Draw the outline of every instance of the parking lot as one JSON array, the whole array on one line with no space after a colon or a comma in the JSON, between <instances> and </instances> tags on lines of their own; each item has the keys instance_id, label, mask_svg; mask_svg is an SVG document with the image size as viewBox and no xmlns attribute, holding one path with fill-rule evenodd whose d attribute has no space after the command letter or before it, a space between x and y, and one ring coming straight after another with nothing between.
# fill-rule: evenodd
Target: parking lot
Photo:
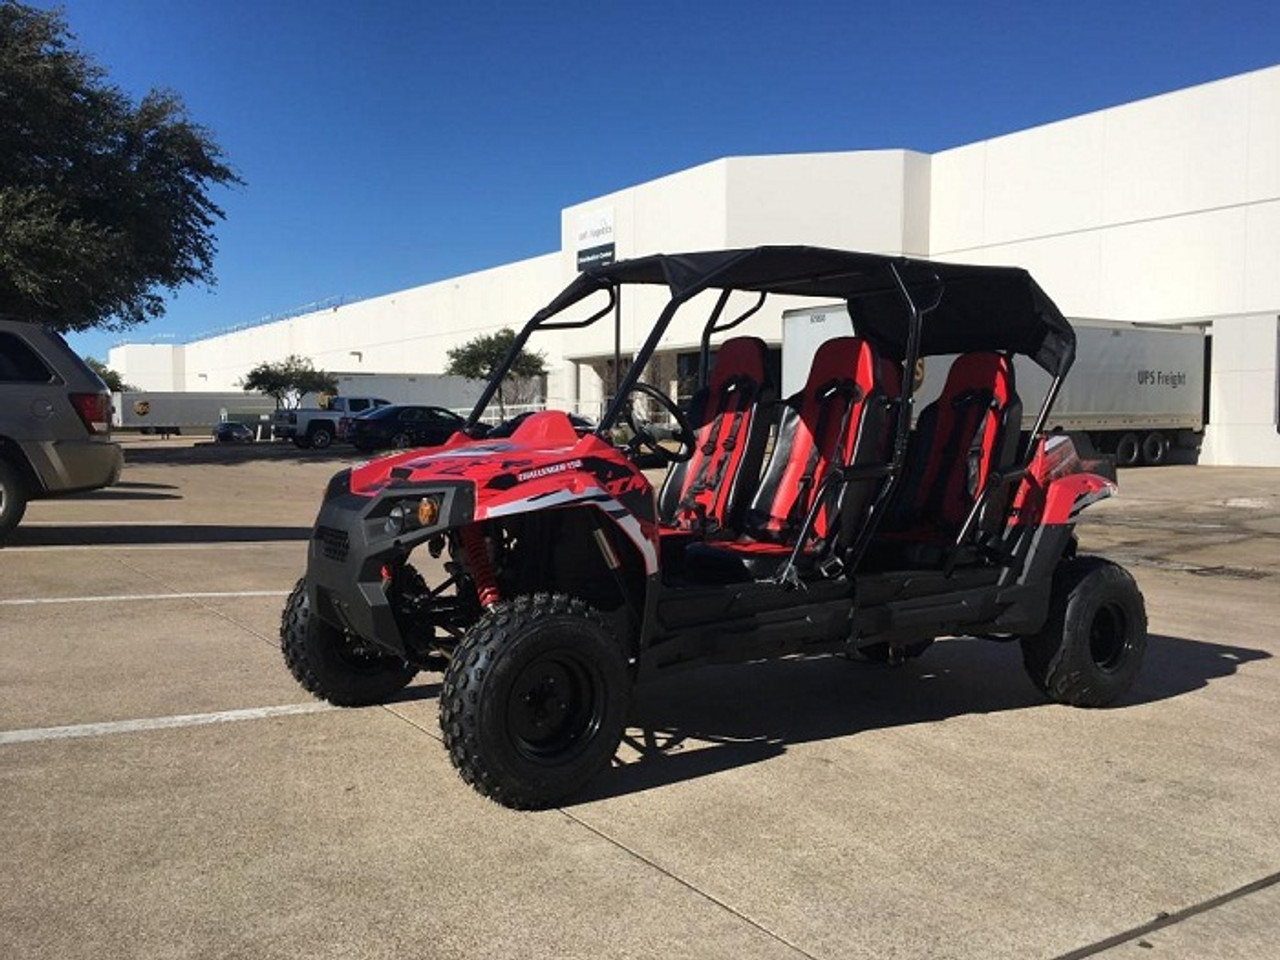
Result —
<instances>
[{"instance_id":1,"label":"parking lot","mask_svg":"<svg viewBox=\"0 0 1280 960\"><path fill-rule=\"evenodd\" d=\"M1116 709L1084 711L1046 704L1024 674L1017 645L954 638L898 670L831 658L706 669L641 688L618 762L579 802L555 811L517 814L481 799L453 774L435 721L439 674L423 673L399 701L384 707L342 711L311 700L285 671L276 642L281 606L304 565L309 527L326 479L352 456L340 447L320 454L283 445L226 447L136 437L125 441L127 465L119 486L66 500L37 502L0 556L0 953L13 958L296 957L1119 958L1276 957L1280 919L1280 471L1177 466L1121 474L1122 497L1091 508L1080 528L1083 545L1128 564L1146 594L1152 641L1139 685Z\"/></svg>"}]
</instances>

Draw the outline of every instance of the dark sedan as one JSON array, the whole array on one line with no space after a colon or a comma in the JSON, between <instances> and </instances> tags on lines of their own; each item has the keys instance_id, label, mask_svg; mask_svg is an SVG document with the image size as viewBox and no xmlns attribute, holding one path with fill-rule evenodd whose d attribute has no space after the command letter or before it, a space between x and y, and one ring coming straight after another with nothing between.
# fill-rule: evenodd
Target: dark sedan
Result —
<instances>
[{"instance_id":1,"label":"dark sedan","mask_svg":"<svg viewBox=\"0 0 1280 960\"><path fill-rule=\"evenodd\" d=\"M231 421L223 421L214 425L212 431L212 439L219 443L251 443L255 441L254 431L244 423Z\"/></svg>"},{"instance_id":2,"label":"dark sedan","mask_svg":"<svg viewBox=\"0 0 1280 960\"><path fill-rule=\"evenodd\" d=\"M403 448L438 445L464 426L465 419L449 410L439 407L392 404L366 413L351 420L348 430L348 438L359 451L368 452L384 448Z\"/></svg>"}]
</instances>

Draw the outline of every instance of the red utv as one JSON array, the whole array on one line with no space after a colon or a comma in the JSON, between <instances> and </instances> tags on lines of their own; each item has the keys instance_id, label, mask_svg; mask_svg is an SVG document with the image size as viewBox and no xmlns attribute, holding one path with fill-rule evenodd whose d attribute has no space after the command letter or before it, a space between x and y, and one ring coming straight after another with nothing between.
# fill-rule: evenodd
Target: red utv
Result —
<instances>
[{"instance_id":1,"label":"red utv","mask_svg":"<svg viewBox=\"0 0 1280 960\"><path fill-rule=\"evenodd\" d=\"M665 287L669 298L595 430L580 437L564 412L528 416L508 438L475 441L463 429L438 449L410 451L340 472L330 481L315 525L306 570L282 617L282 648L288 668L306 689L339 705L370 704L392 697L422 668L445 669L439 718L450 757L465 780L502 805L543 808L570 796L609 763L621 738L633 687L673 669L795 655L842 653L893 663L919 654L937 637L960 635L1020 641L1030 678L1052 700L1083 706L1104 706L1124 694L1136 677L1147 641L1144 601L1129 573L1104 559L1077 555L1073 521L1082 508L1114 491L1109 464L1083 462L1070 437L1042 430L1075 353L1072 327L1026 272L803 247L768 247L642 258L588 269L527 323L516 339L507 366L536 332L582 328L611 317L624 286ZM778 399L761 339L728 335L771 298L845 302L857 333L822 344L801 392ZM640 376L679 310L709 308L701 339L700 386L687 412ZM1025 354L1053 377L1032 429L1024 433L1011 355ZM914 412L910 371L925 356L954 356L945 389L935 404ZM619 420L633 428L632 452L648 450L672 464L660 490L608 439ZM663 445L632 405L637 394L666 410L677 424L678 451ZM428 583L411 563L421 552L442 560L444 575ZM475 426L507 371L499 368L467 423ZM750 306L727 316L734 294Z\"/></svg>"}]
</instances>

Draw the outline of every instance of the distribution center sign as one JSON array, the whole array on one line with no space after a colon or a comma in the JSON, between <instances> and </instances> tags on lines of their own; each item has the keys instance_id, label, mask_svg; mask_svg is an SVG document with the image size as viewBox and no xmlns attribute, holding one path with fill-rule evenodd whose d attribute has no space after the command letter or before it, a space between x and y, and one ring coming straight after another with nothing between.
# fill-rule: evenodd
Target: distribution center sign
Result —
<instances>
[{"instance_id":1,"label":"distribution center sign","mask_svg":"<svg viewBox=\"0 0 1280 960\"><path fill-rule=\"evenodd\" d=\"M614 214L612 208L601 208L581 213L578 217L576 240L577 258L577 269L582 270L591 266L613 264L615 257L614 226Z\"/></svg>"}]
</instances>

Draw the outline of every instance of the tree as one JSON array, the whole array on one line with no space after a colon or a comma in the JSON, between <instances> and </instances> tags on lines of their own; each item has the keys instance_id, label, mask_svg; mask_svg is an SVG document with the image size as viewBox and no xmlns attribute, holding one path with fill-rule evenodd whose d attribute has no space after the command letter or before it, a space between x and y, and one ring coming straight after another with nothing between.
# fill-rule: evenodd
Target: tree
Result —
<instances>
[{"instance_id":1,"label":"tree","mask_svg":"<svg viewBox=\"0 0 1280 960\"><path fill-rule=\"evenodd\" d=\"M151 90L136 103L108 81L104 69L76 49L61 12L37 9L12 0L0 0L0 312L38 319L62 331L124 329L165 313L165 294L192 282L214 285L213 262L217 247L211 229L225 214L209 197L210 188L241 183L208 131L191 121L180 98L171 91Z\"/></svg>"},{"instance_id":2,"label":"tree","mask_svg":"<svg viewBox=\"0 0 1280 960\"><path fill-rule=\"evenodd\" d=\"M84 356L84 361L103 381L109 391L115 393L120 392L133 391L137 389L134 385L125 383L121 375L101 361L91 356Z\"/></svg>"},{"instance_id":3,"label":"tree","mask_svg":"<svg viewBox=\"0 0 1280 960\"><path fill-rule=\"evenodd\" d=\"M444 372L473 380L489 381L513 345L516 333L508 327L494 333L478 336L458 347L447 350L448 362ZM532 399L530 386L536 387L540 378L546 376L545 356L541 353L522 350L506 376L496 395L498 400L500 416L505 419L506 404L519 402L526 396Z\"/></svg>"},{"instance_id":4,"label":"tree","mask_svg":"<svg viewBox=\"0 0 1280 960\"><path fill-rule=\"evenodd\" d=\"M262 362L255 367L238 382L245 391L259 392L272 397L276 402L277 407L297 407L303 395L310 393L322 394L336 392L338 385L337 378L332 374L315 369L311 359L291 354L283 361L278 363Z\"/></svg>"}]
</instances>

